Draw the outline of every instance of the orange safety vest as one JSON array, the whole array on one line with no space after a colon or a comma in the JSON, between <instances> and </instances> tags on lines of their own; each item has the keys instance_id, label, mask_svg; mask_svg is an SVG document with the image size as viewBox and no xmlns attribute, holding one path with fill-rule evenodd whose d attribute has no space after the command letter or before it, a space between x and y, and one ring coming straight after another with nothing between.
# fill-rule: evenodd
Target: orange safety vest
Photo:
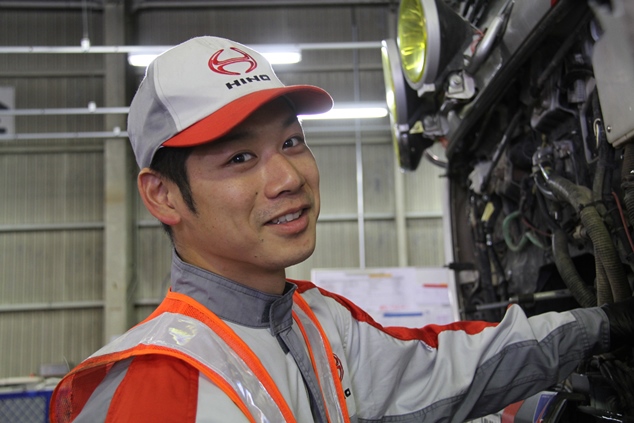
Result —
<instances>
[{"instance_id":1,"label":"orange safety vest","mask_svg":"<svg viewBox=\"0 0 634 423\"><path fill-rule=\"evenodd\" d=\"M294 415L269 374L255 354L231 328L213 313L190 297L170 291L157 309L146 319L78 365L56 387L51 400L51 423L71 422L78 416L95 388L114 363L131 357L149 354L163 354L181 359L202 373L226 393L251 422L296 422ZM330 423L348 423L349 419L344 395L333 353L321 325L305 300L296 292L293 297L293 317L305 340L313 367L318 380Z\"/></svg>"}]
</instances>

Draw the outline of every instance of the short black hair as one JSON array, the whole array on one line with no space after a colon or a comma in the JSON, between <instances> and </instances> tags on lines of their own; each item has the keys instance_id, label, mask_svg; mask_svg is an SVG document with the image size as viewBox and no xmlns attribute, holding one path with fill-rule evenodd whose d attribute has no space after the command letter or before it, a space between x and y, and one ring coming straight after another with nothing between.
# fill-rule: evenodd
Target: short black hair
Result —
<instances>
[{"instance_id":1,"label":"short black hair","mask_svg":"<svg viewBox=\"0 0 634 423\"><path fill-rule=\"evenodd\" d=\"M162 147L157 150L154 156L149 167L170 181L174 182L180 190L183 199L189 209L195 214L197 213L195 202L193 198L187 171L186 162L193 151L195 147ZM163 228L172 240L172 231L169 225L162 223Z\"/></svg>"}]
</instances>

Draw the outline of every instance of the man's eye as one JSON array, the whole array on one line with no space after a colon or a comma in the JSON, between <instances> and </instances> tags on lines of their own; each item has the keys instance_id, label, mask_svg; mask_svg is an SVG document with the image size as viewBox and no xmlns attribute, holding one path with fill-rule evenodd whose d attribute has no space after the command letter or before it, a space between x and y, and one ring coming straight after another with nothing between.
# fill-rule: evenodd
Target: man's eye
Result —
<instances>
[{"instance_id":1,"label":"man's eye","mask_svg":"<svg viewBox=\"0 0 634 423\"><path fill-rule=\"evenodd\" d=\"M231 164L232 163L244 163L253 158L253 155L250 153L239 153L241 154L237 154L230 159Z\"/></svg>"},{"instance_id":2,"label":"man's eye","mask_svg":"<svg viewBox=\"0 0 634 423\"><path fill-rule=\"evenodd\" d=\"M284 148L288 148L296 146L303 142L303 139L302 139L298 137L292 137L285 141L283 145Z\"/></svg>"}]
</instances>

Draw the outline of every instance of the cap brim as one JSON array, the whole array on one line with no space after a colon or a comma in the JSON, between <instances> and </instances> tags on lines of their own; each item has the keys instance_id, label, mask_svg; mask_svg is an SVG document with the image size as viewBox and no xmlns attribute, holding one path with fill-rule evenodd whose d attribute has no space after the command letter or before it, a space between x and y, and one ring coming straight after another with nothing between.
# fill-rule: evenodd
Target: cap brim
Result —
<instances>
[{"instance_id":1,"label":"cap brim","mask_svg":"<svg viewBox=\"0 0 634 423\"><path fill-rule=\"evenodd\" d=\"M333 101L330 95L324 90L318 87L309 85L295 85L258 91L244 96L230 103L185 129L166 141L161 145L172 147L189 147L211 142L225 135L238 125L259 108L270 101L283 96L287 97L293 104L297 114L317 114L326 112L332 108Z\"/></svg>"}]
</instances>

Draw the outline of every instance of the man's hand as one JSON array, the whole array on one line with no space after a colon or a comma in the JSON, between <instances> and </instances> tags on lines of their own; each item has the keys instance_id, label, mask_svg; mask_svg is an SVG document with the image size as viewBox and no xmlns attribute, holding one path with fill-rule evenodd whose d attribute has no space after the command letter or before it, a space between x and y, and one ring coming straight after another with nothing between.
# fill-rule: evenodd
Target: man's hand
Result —
<instances>
[{"instance_id":1,"label":"man's hand","mask_svg":"<svg viewBox=\"0 0 634 423\"><path fill-rule=\"evenodd\" d=\"M611 349L617 349L624 346L634 346L634 297L631 297L626 300L611 304L607 304L602 307L608 317L610 325L610 335Z\"/></svg>"}]
</instances>

